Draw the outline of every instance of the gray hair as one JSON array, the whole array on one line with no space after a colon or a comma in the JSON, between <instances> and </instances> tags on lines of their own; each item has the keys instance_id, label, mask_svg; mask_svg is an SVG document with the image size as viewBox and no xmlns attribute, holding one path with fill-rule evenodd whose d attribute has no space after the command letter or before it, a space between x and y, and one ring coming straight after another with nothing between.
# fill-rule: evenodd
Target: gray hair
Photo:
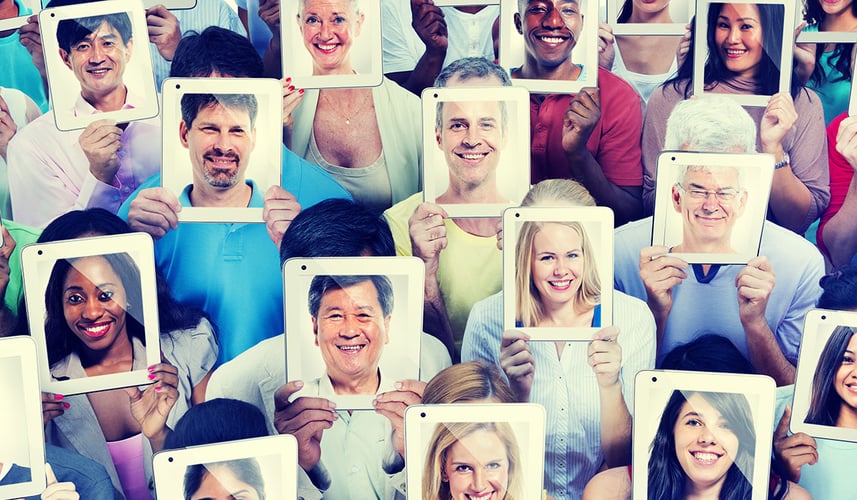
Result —
<instances>
[{"instance_id":1,"label":"gray hair","mask_svg":"<svg viewBox=\"0 0 857 500\"><path fill-rule=\"evenodd\" d=\"M684 165L679 171L676 181L679 184L684 188L684 179L689 171L700 172L705 172L711 174L722 172L730 170L735 172L736 176L736 186L732 186L740 192L744 192L744 178L743 169L733 166L721 166L699 165Z\"/></svg>"},{"instance_id":2,"label":"gray hair","mask_svg":"<svg viewBox=\"0 0 857 500\"><path fill-rule=\"evenodd\" d=\"M325 275L317 275L312 279L308 292L308 308L311 316L318 317L321 301L324 295L330 290L342 289L368 281L372 283L376 290L381 308L384 316L391 315L393 308L393 289L390 279L383 275L341 275L337 276Z\"/></svg>"},{"instance_id":3,"label":"gray hair","mask_svg":"<svg viewBox=\"0 0 857 500\"><path fill-rule=\"evenodd\" d=\"M501 81L502 86L512 86L512 81L505 69L493 62L483 57L465 57L452 62L441 71L435 80L434 87L446 87L450 79L456 77L460 80L480 79L494 76ZM508 118L508 113L505 101L498 101L501 113L501 125L504 136L507 128ZM442 113L444 102L439 100L436 106L436 128L439 132L443 127Z\"/></svg>"},{"instance_id":4,"label":"gray hair","mask_svg":"<svg viewBox=\"0 0 857 500\"><path fill-rule=\"evenodd\" d=\"M721 95L708 94L679 102L672 111L667 122L664 145L664 150L682 150L704 152L756 153L756 124L747 112L731 98Z\"/></svg>"}]
</instances>

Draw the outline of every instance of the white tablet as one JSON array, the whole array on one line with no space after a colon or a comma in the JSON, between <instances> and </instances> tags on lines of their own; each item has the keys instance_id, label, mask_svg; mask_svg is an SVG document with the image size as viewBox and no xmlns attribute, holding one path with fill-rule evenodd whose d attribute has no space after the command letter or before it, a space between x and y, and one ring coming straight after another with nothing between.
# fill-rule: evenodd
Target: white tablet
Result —
<instances>
[{"instance_id":1,"label":"white tablet","mask_svg":"<svg viewBox=\"0 0 857 500\"><path fill-rule=\"evenodd\" d=\"M292 397L324 397L336 403L338 409L371 409L376 394L394 390L395 381L418 380L419 376L425 269L421 259L414 257L342 257L344 258L290 259L283 266L285 324L286 332L286 380L304 380L305 387Z\"/></svg>"},{"instance_id":2,"label":"white tablet","mask_svg":"<svg viewBox=\"0 0 857 500\"><path fill-rule=\"evenodd\" d=\"M762 230L766 216L773 175L774 156L768 154L704 153L665 151L658 158L652 244L667 246L671 254L691 263L714 264L742 264L759 255Z\"/></svg>"},{"instance_id":3,"label":"white tablet","mask_svg":"<svg viewBox=\"0 0 857 500\"><path fill-rule=\"evenodd\" d=\"M760 25L766 22L772 25L764 28L773 28L774 34L766 36L762 42L762 57L770 58L779 70L779 79L778 92L790 92L793 58L794 33L790 27L794 25L795 11L795 0L757 0L749 4L758 11L765 10L765 15L759 14ZM709 17L717 15L714 9L718 11L722 5L732 5L712 0L697 0L694 40L693 65L693 95L702 95L707 92L704 88L704 70L707 60L712 57L720 57L718 48L718 54L712 54L706 42L708 30L717 31L716 25L710 26ZM730 96L742 105L766 107L771 95L747 94L736 94L729 92Z\"/></svg>"},{"instance_id":4,"label":"white tablet","mask_svg":"<svg viewBox=\"0 0 857 500\"><path fill-rule=\"evenodd\" d=\"M535 404L485 404L461 403L438 405L414 405L407 408L405 414L405 445L409 499L432 500L439 498L476 498L475 491L490 498L542 499L545 455L545 408Z\"/></svg>"},{"instance_id":5,"label":"white tablet","mask_svg":"<svg viewBox=\"0 0 857 500\"><path fill-rule=\"evenodd\" d=\"M36 14L42 9L41 0L15 0L11 3L16 7L17 15L0 19L0 31L11 30L16 29L26 24L29 16Z\"/></svg>"},{"instance_id":6,"label":"white tablet","mask_svg":"<svg viewBox=\"0 0 857 500\"><path fill-rule=\"evenodd\" d=\"M285 434L162 451L153 456L156 497L166 499L191 498L195 499L226 498L291 499L297 496L297 470L298 466L297 443L293 436Z\"/></svg>"},{"instance_id":7,"label":"white tablet","mask_svg":"<svg viewBox=\"0 0 857 500\"><path fill-rule=\"evenodd\" d=\"M815 309L807 312L799 354L790 429L794 432L803 432L814 437L844 441L857 442L857 363L857 335L857 312Z\"/></svg>"},{"instance_id":8,"label":"white tablet","mask_svg":"<svg viewBox=\"0 0 857 500\"><path fill-rule=\"evenodd\" d=\"M52 106L58 129L64 131L84 128L94 121L106 119L118 122L127 122L155 117L158 113L158 100L149 45L145 11L140 0L110 0L41 10L38 15Z\"/></svg>"},{"instance_id":9,"label":"white tablet","mask_svg":"<svg viewBox=\"0 0 857 500\"><path fill-rule=\"evenodd\" d=\"M760 375L678 371L651 370L639 372L636 377L633 437L633 498L684 498L705 485L715 484L736 498L768 499L768 490L776 387L772 378Z\"/></svg>"},{"instance_id":10,"label":"white tablet","mask_svg":"<svg viewBox=\"0 0 857 500\"><path fill-rule=\"evenodd\" d=\"M603 327L612 325L613 269L613 211L606 207L521 207L506 209L503 218L503 273L504 329L524 330L534 340L569 341L591 341L594 333ZM561 311L587 311L573 325L556 326L551 310L565 318Z\"/></svg>"},{"instance_id":11,"label":"white tablet","mask_svg":"<svg viewBox=\"0 0 857 500\"><path fill-rule=\"evenodd\" d=\"M0 467L5 475L0 480L0 498L15 498L39 495L46 487L45 472L45 458L41 395L37 375L36 348L32 338L25 336L0 338L0 397L5 402L0 409Z\"/></svg>"},{"instance_id":12,"label":"white tablet","mask_svg":"<svg viewBox=\"0 0 857 500\"><path fill-rule=\"evenodd\" d=\"M851 80L851 89L849 99L848 115L851 116L857 114L857 92L855 92L855 80L853 77ZM853 56L852 58L852 68L853 66Z\"/></svg>"},{"instance_id":13,"label":"white tablet","mask_svg":"<svg viewBox=\"0 0 857 500\"><path fill-rule=\"evenodd\" d=\"M221 78L169 78L163 82L163 160L161 170L162 185L178 197L183 207L178 216L180 221L197 222L263 222L263 195L271 185L282 185L282 84L275 79ZM241 204L217 201L218 195L239 184L248 186L248 196L241 198ZM240 205L244 206L217 206L213 204Z\"/></svg>"},{"instance_id":14,"label":"white tablet","mask_svg":"<svg viewBox=\"0 0 857 500\"><path fill-rule=\"evenodd\" d=\"M381 15L380 0L332 0L282 0L280 6L281 19L282 73L284 77L291 77L295 88L342 88L379 86L382 81Z\"/></svg>"},{"instance_id":15,"label":"white tablet","mask_svg":"<svg viewBox=\"0 0 857 500\"><path fill-rule=\"evenodd\" d=\"M670 22L634 22L630 21L632 6L632 0L606 0L608 22L612 28L614 35L649 35L653 36L666 35L683 36L694 15L695 4L694 0L668 0L664 2L648 2L641 4L653 10L661 6L668 12ZM642 15L653 15L649 11L645 11ZM627 19L621 22L620 19Z\"/></svg>"},{"instance_id":16,"label":"white tablet","mask_svg":"<svg viewBox=\"0 0 857 500\"><path fill-rule=\"evenodd\" d=\"M169 10L184 10L193 9L196 5L196 0L144 0L143 2L146 9L152 8L157 5L162 5Z\"/></svg>"},{"instance_id":17,"label":"white tablet","mask_svg":"<svg viewBox=\"0 0 857 500\"><path fill-rule=\"evenodd\" d=\"M26 304L31 335L36 343L40 385L42 391L68 395L149 384L147 367L161 362L153 244L151 237L144 232L28 245L22 249L21 257ZM127 349L129 341L134 353L146 353L142 358L133 356L120 372L88 376L84 358Z\"/></svg>"},{"instance_id":18,"label":"white tablet","mask_svg":"<svg viewBox=\"0 0 857 500\"><path fill-rule=\"evenodd\" d=\"M598 2L585 2L579 3L575 0L567 0L564 9L569 10L566 22L567 30L573 35L561 34L558 38L563 38L562 42L544 41L536 36L538 22L528 30L525 21L527 8L544 8L538 4L545 0L501 0L501 9L499 35L500 39L500 64L512 73L515 84L523 86L534 93L576 94L584 87L598 87ZM573 63L581 67L581 72L576 80L559 80L524 78L517 78L515 70L521 68L525 61L527 50L543 50L547 56L554 57L554 52L561 50ZM519 13L518 6L522 6L526 9ZM532 48L528 49L528 43Z\"/></svg>"},{"instance_id":19,"label":"white tablet","mask_svg":"<svg viewBox=\"0 0 857 500\"><path fill-rule=\"evenodd\" d=\"M522 87L486 87L426 88L422 94L423 130L423 200L440 205L450 217L499 217L505 208L519 205L530 187L530 142L529 93Z\"/></svg>"},{"instance_id":20,"label":"white tablet","mask_svg":"<svg viewBox=\"0 0 857 500\"><path fill-rule=\"evenodd\" d=\"M499 5L501 0L434 0L433 4L439 7L449 6L451 7L460 6L493 5Z\"/></svg>"}]
</instances>

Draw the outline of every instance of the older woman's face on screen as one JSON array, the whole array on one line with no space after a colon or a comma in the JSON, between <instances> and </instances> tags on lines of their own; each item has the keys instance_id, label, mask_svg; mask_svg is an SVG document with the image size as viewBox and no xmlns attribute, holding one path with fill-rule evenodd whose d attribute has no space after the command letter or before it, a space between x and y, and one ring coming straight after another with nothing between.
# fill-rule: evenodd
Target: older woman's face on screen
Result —
<instances>
[{"instance_id":1,"label":"older woman's face on screen","mask_svg":"<svg viewBox=\"0 0 857 500\"><path fill-rule=\"evenodd\" d=\"M839 367L834 377L834 388L843 402L843 410L857 411L857 364L855 364L855 355L857 355L857 335L852 335L844 353Z\"/></svg>"},{"instance_id":2,"label":"older woman's face on screen","mask_svg":"<svg viewBox=\"0 0 857 500\"><path fill-rule=\"evenodd\" d=\"M540 295L543 304L563 305L574 300L580 287L580 283L583 278L584 268L583 246L581 238L575 230L563 224L551 223L545 223L541 229L534 235L531 263L531 273L533 282Z\"/></svg>"},{"instance_id":3,"label":"older woman's face on screen","mask_svg":"<svg viewBox=\"0 0 857 500\"><path fill-rule=\"evenodd\" d=\"M496 433L484 429L475 431L461 438L448 449L443 472L443 480L449 483L450 492L453 500L503 500L508 486L509 462L505 446Z\"/></svg>"},{"instance_id":4,"label":"older woman's face on screen","mask_svg":"<svg viewBox=\"0 0 857 500\"><path fill-rule=\"evenodd\" d=\"M352 0L305 0L298 20L306 49L313 59L314 74L349 74L352 70L350 60L350 50L355 39L360 33L364 17L362 13L356 13Z\"/></svg>"},{"instance_id":5,"label":"older woman's face on screen","mask_svg":"<svg viewBox=\"0 0 857 500\"><path fill-rule=\"evenodd\" d=\"M102 350L110 347L116 339L126 335L126 309L127 303L125 287L121 279L106 259L100 256L79 258L73 262L73 266L68 272L63 283L63 293L62 297L64 314L68 326L88 349Z\"/></svg>"},{"instance_id":6,"label":"older woman's face on screen","mask_svg":"<svg viewBox=\"0 0 857 500\"><path fill-rule=\"evenodd\" d=\"M715 31L715 42L727 69L746 78L751 78L755 76L756 68L762 59L764 53L763 36L759 8L754 4L724 4L716 22Z\"/></svg>"},{"instance_id":7,"label":"older woman's face on screen","mask_svg":"<svg viewBox=\"0 0 857 500\"><path fill-rule=\"evenodd\" d=\"M260 500L260 495L254 488L241 480L235 474L229 467L223 466L216 466L208 469L203 478L197 491L191 496L191 500Z\"/></svg>"},{"instance_id":8,"label":"older woman's face on screen","mask_svg":"<svg viewBox=\"0 0 857 500\"><path fill-rule=\"evenodd\" d=\"M693 394L682 404L674 429L675 450L678 460L688 479L690 492L694 486L698 488L707 488L724 481L727 472L733 463L739 447L739 439L730 428L730 422L724 419L721 413L699 394Z\"/></svg>"}]
</instances>

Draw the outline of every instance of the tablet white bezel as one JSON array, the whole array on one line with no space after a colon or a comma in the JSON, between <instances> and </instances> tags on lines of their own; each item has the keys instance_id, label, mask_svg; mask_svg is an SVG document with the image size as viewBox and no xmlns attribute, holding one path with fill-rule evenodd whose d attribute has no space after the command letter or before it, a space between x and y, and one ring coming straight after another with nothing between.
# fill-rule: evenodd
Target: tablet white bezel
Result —
<instances>
[{"instance_id":1,"label":"tablet white bezel","mask_svg":"<svg viewBox=\"0 0 857 500\"><path fill-rule=\"evenodd\" d=\"M428 443L436 426L443 423L488 422L506 422L512 427L518 442L522 470L521 474L524 492L523 498L542 498L544 477L546 420L544 407L538 404L524 403L500 403L492 404L470 403L459 403L455 404L419 405L408 406L405 412L405 451L407 467L407 478L408 492L422 492L422 480ZM519 439L526 428L526 439Z\"/></svg>"},{"instance_id":2,"label":"tablet white bezel","mask_svg":"<svg viewBox=\"0 0 857 500\"><path fill-rule=\"evenodd\" d=\"M507 209L503 215L503 330L513 329L525 332L535 341L591 341L594 333L603 328L613 324L613 246L614 226L612 210L606 207L593 207L571 206L564 207L553 206L549 207L517 207ZM515 266L517 241L520 223L529 222L580 222L587 231L593 250L593 257L596 261L601 284L601 327L516 327L516 303ZM599 228L599 237L591 236L594 228Z\"/></svg>"},{"instance_id":3,"label":"tablet white bezel","mask_svg":"<svg viewBox=\"0 0 857 500\"><path fill-rule=\"evenodd\" d=\"M530 186L530 138L529 93L522 87L464 87L442 88L431 87L423 90L422 97L423 137L423 200L435 203L437 196L444 193L449 183L449 169L444 153L437 144L435 128L438 102L465 102L502 101L506 103L507 117L506 128L507 140L496 174L498 191L509 198L509 204L439 204L446 212L449 217L500 217L505 208L518 205L527 193Z\"/></svg>"},{"instance_id":4,"label":"tablet white bezel","mask_svg":"<svg viewBox=\"0 0 857 500\"><path fill-rule=\"evenodd\" d=\"M31 335L36 343L40 385L42 391L68 395L151 384L146 367L160 363L160 339L153 245L152 237L145 233L132 233L27 245L21 252L22 269L26 303ZM77 378L61 381L52 379L49 365L45 333L45 292L51 271L57 260L90 256L95 256L126 252L134 261L140 271L143 321L146 341L146 362L144 368L128 372Z\"/></svg>"},{"instance_id":5,"label":"tablet white bezel","mask_svg":"<svg viewBox=\"0 0 857 500\"><path fill-rule=\"evenodd\" d=\"M246 174L246 179L253 179L260 198L271 185L282 186L282 84L275 79L259 78L168 78L162 84L163 110L162 136L163 140L163 159L161 167L161 184L179 197L186 185L192 184L192 168L188 150L179 143L179 124L181 120L181 99L186 94L253 94L259 103L255 127L256 133L256 142ZM177 215L180 222L210 222L263 223L263 207L202 207L184 206Z\"/></svg>"},{"instance_id":6,"label":"tablet white bezel","mask_svg":"<svg viewBox=\"0 0 857 500\"><path fill-rule=\"evenodd\" d=\"M767 500L773 432L773 426L776 389L774 381L769 376L723 373L659 370L645 370L637 373L635 380L635 399L633 437L633 498L648 498L648 469L649 449L667 402L674 391L729 393L743 394L747 397L752 413L756 438L753 477L748 479L753 486L752 500Z\"/></svg>"},{"instance_id":7,"label":"tablet white bezel","mask_svg":"<svg viewBox=\"0 0 857 500\"><path fill-rule=\"evenodd\" d=\"M31 13L4 19L0 19L0 31L17 29L27 24L27 19L33 15L38 15L42 8L40 0L18 0L21 2L24 9L29 9Z\"/></svg>"},{"instance_id":8,"label":"tablet white bezel","mask_svg":"<svg viewBox=\"0 0 857 500\"><path fill-rule=\"evenodd\" d=\"M733 254L727 253L670 253L670 255L680 258L689 263L716 264L745 264L750 260L759 255L762 233L766 217L773 176L774 156L762 153L703 153L680 151L665 151L659 154L656 183L655 206L652 228L652 245L673 246L673 238L679 237L675 244L681 243L682 220L681 215L674 210L672 204L672 188L676 183L676 170L688 165L701 165L715 167L733 167L744 170L744 187L748 194L748 203L742 216L734 222L732 230L732 243L739 242L755 235L753 239L744 246L745 250ZM679 234L670 236L677 229ZM753 177L747 174L748 169Z\"/></svg>"},{"instance_id":9,"label":"tablet white bezel","mask_svg":"<svg viewBox=\"0 0 857 500\"><path fill-rule=\"evenodd\" d=\"M287 260L283 266L285 328L286 332L286 379L308 381L325 376L325 365L318 348L314 343L307 295L312 277L319 275L383 275L389 278L393 287L394 304L389 331L389 343L384 347L379 366L385 373L380 392L397 380L419 380L425 270L423 261L415 257L399 257L294 258ZM378 394L364 395L338 395L326 398L336 403L337 410L373 410L372 402ZM310 393L306 387L293 395L292 399L304 396L326 397Z\"/></svg>"},{"instance_id":10,"label":"tablet white bezel","mask_svg":"<svg viewBox=\"0 0 857 500\"><path fill-rule=\"evenodd\" d=\"M189 466L249 458L261 459L275 457L279 459L279 467L269 466L263 468L263 477L266 481L266 498L296 498L297 487L298 452L296 439L290 433L225 442L157 452L153 458L153 466L156 496L160 498L178 498L183 491L184 475ZM276 478L282 486L281 497L268 489L271 475L264 473L266 469L271 472L277 471Z\"/></svg>"}]
</instances>

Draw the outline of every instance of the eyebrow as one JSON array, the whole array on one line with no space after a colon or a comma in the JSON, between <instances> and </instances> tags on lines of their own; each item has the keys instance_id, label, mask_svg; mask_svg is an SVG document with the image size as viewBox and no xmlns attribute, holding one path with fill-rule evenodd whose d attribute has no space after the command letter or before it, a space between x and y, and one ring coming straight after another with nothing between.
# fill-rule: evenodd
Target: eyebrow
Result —
<instances>
[{"instance_id":1,"label":"eyebrow","mask_svg":"<svg viewBox=\"0 0 857 500\"><path fill-rule=\"evenodd\" d=\"M737 21L752 21L758 23L760 22L755 18L751 17L740 17L734 20ZM718 16L718 20L721 19L731 20L732 19L728 17L721 14L721 15Z\"/></svg>"},{"instance_id":2,"label":"eyebrow","mask_svg":"<svg viewBox=\"0 0 857 500\"><path fill-rule=\"evenodd\" d=\"M100 289L104 287L111 286L116 286L116 284L112 282L105 282L103 283L94 285L95 287ZM84 288L80 286L70 286L65 288L65 291L74 290L84 290Z\"/></svg>"},{"instance_id":3,"label":"eyebrow","mask_svg":"<svg viewBox=\"0 0 857 500\"><path fill-rule=\"evenodd\" d=\"M344 307L336 306L326 306L321 309L320 313L327 313L344 309ZM375 309L373 305L368 304L366 305L359 305L355 308L360 311L367 311L374 312Z\"/></svg>"},{"instance_id":4,"label":"eyebrow","mask_svg":"<svg viewBox=\"0 0 857 500\"><path fill-rule=\"evenodd\" d=\"M690 184L689 182L689 188L694 189L705 190L709 190L708 187L695 183L691 182ZM716 189L719 191L723 191L728 189L737 190L737 188L732 186L723 186Z\"/></svg>"}]
</instances>

